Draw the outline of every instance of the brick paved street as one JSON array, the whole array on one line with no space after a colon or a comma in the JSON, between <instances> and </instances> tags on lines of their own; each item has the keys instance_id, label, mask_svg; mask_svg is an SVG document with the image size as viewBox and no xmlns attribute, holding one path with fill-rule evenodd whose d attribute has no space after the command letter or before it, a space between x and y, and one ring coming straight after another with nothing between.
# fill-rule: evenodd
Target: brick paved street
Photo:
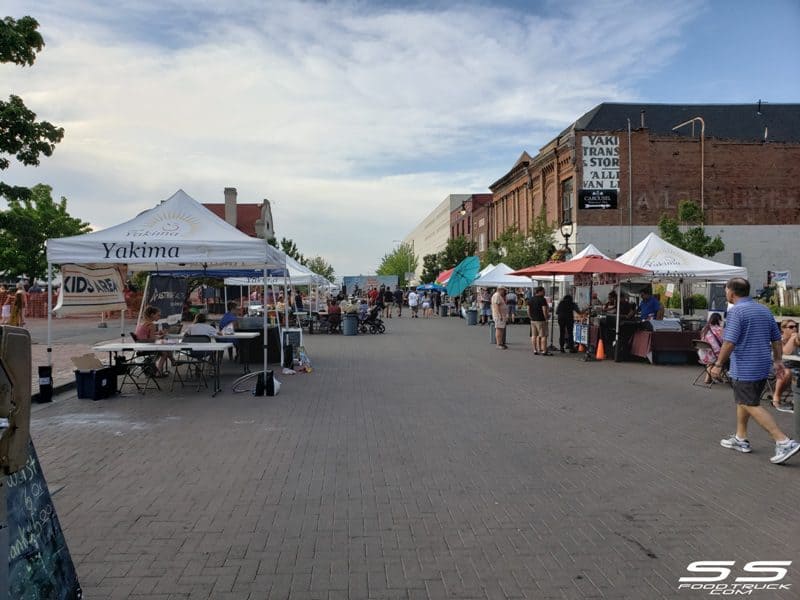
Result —
<instances>
[{"instance_id":1,"label":"brick paved street","mask_svg":"<svg viewBox=\"0 0 800 600\"><path fill-rule=\"evenodd\" d=\"M258 600L269 598L323 599L522 598L704 598L705 592L677 590L678 580L691 560L736 560L735 575L746 561L797 559L800 526L793 514L800 492L800 458L781 468L768 463L773 448L764 431L751 427L752 454L744 455L719 447L719 438L734 429L731 391L691 387L697 368L582 362L574 355L535 358L528 350L526 325L511 328L508 352L490 346L486 327L466 327L462 319L394 319L383 336L305 336L315 372L281 379L285 385L277 398L201 393L130 395L97 402L68 398L34 408L32 434L87 598ZM800 578L794 565L789 572L790 592L753 592L755 598L797 598ZM778 415L778 421L788 432L792 416Z\"/></svg>"}]
</instances>

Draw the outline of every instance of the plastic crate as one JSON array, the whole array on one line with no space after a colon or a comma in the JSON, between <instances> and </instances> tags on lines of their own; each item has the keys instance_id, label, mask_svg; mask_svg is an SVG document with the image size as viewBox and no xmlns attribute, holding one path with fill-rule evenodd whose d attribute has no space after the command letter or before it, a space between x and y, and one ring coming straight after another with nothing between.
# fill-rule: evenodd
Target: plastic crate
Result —
<instances>
[{"instance_id":1,"label":"plastic crate","mask_svg":"<svg viewBox=\"0 0 800 600\"><path fill-rule=\"evenodd\" d=\"M117 376L114 368L103 368L103 369L88 371L75 371L77 391L77 397L81 399L89 399L96 400L105 399L117 393Z\"/></svg>"}]
</instances>

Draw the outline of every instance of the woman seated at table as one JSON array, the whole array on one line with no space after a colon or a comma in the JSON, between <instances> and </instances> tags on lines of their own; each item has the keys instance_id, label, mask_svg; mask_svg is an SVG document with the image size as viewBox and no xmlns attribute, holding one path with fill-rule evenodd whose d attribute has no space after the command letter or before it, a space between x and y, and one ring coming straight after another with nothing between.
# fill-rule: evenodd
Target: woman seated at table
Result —
<instances>
[{"instance_id":1,"label":"woman seated at table","mask_svg":"<svg viewBox=\"0 0 800 600\"><path fill-rule=\"evenodd\" d=\"M328 330L332 331L336 329L340 326L341 320L341 309L336 300L332 300L328 306L328 320L330 329Z\"/></svg>"},{"instance_id":2,"label":"woman seated at table","mask_svg":"<svg viewBox=\"0 0 800 600\"><path fill-rule=\"evenodd\" d=\"M143 313L143 321L135 328L134 334L136 343L150 343L154 342L158 339L164 338L165 333L159 329L157 322L161 317L160 311L157 307L151 306L147 306ZM156 377L165 377L169 374L166 365L167 361L173 362L170 353L166 352L158 352L159 356L156 363L157 372Z\"/></svg>"},{"instance_id":3,"label":"woman seated at table","mask_svg":"<svg viewBox=\"0 0 800 600\"><path fill-rule=\"evenodd\" d=\"M701 331L700 339L709 344L710 348L702 348L698 349L698 354L701 364L706 365L705 383L710 384L713 380L708 372L708 368L715 363L719 354L722 344L722 316L718 313L712 313L709 318L707 323Z\"/></svg>"},{"instance_id":4,"label":"woman seated at table","mask_svg":"<svg viewBox=\"0 0 800 600\"><path fill-rule=\"evenodd\" d=\"M213 339L218 333L217 328L207 322L207 317L205 313L198 313L195 317L194 322L184 331L184 335L199 335L208 336Z\"/></svg>"},{"instance_id":5,"label":"woman seated at table","mask_svg":"<svg viewBox=\"0 0 800 600\"><path fill-rule=\"evenodd\" d=\"M784 364L785 368L781 377L776 377L772 403L774 408L781 412L793 412L793 403L790 401L782 402L782 396L785 390L791 386L792 373L792 369L797 368L797 364L792 362L786 361ZM800 350L800 334L798 334L798 323L790 318L781 322L780 327L782 336L783 354L788 355L798 354L798 350Z\"/></svg>"}]
</instances>

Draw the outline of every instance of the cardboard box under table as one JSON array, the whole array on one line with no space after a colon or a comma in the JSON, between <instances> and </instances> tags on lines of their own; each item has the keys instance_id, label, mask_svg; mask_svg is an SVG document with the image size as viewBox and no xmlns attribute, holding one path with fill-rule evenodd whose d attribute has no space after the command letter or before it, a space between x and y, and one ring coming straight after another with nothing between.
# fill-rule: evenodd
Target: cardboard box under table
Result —
<instances>
[{"instance_id":1,"label":"cardboard box under table","mask_svg":"<svg viewBox=\"0 0 800 600\"><path fill-rule=\"evenodd\" d=\"M87 354L70 359L76 368L74 372L76 377L77 397L81 399L87 399L98 400L107 398L117 393L117 374L115 368L106 366L93 354Z\"/></svg>"}]
</instances>

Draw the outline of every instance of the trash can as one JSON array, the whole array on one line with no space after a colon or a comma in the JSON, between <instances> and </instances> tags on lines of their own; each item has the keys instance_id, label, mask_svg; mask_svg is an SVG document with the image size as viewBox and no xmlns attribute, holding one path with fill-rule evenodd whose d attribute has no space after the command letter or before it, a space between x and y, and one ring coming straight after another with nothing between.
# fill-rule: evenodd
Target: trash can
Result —
<instances>
[{"instance_id":1,"label":"trash can","mask_svg":"<svg viewBox=\"0 0 800 600\"><path fill-rule=\"evenodd\" d=\"M466 310L466 320L468 326L472 326L477 325L478 321L478 310L471 308Z\"/></svg>"},{"instance_id":2,"label":"trash can","mask_svg":"<svg viewBox=\"0 0 800 600\"><path fill-rule=\"evenodd\" d=\"M348 336L353 336L357 335L358 327L358 314L347 314L343 315L342 328L343 335Z\"/></svg>"},{"instance_id":3,"label":"trash can","mask_svg":"<svg viewBox=\"0 0 800 600\"><path fill-rule=\"evenodd\" d=\"M490 335L490 343L496 346L496 337L495 332L496 330L494 321L490 321L490 325L489 329ZM502 330L502 343L505 344L507 343L506 340L507 327Z\"/></svg>"},{"instance_id":4,"label":"trash can","mask_svg":"<svg viewBox=\"0 0 800 600\"><path fill-rule=\"evenodd\" d=\"M51 402L53 394L52 366L38 366L39 389L38 402L41 403Z\"/></svg>"}]
</instances>

